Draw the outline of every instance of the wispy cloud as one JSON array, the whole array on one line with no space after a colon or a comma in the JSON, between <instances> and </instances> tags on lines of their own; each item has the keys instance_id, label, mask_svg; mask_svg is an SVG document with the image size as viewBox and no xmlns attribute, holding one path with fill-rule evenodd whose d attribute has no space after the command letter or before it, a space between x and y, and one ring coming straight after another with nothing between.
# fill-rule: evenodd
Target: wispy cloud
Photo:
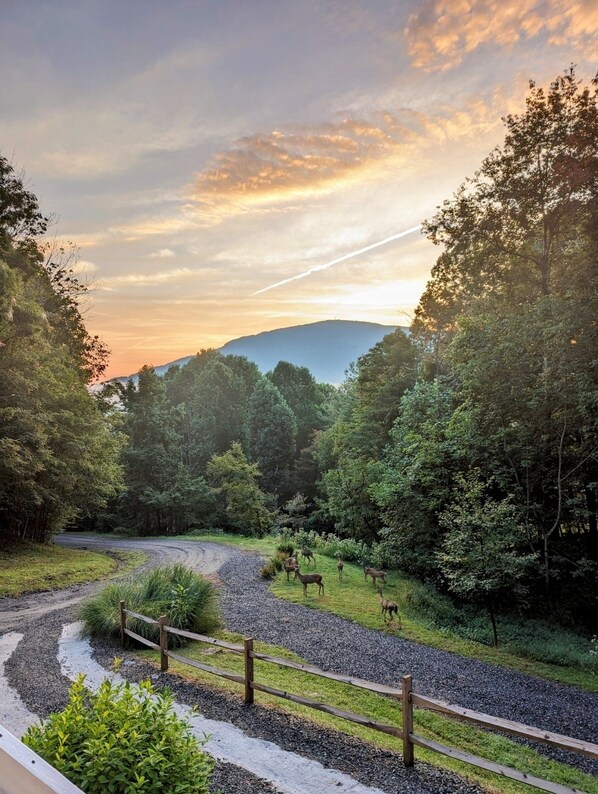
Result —
<instances>
[{"instance_id":1,"label":"wispy cloud","mask_svg":"<svg viewBox=\"0 0 598 794\"><path fill-rule=\"evenodd\" d=\"M298 280L305 278L314 273L326 270L335 265L376 249L422 229L420 223L418 225L361 248L338 257L326 263L312 267L306 271L282 280L254 292L252 296L262 294L271 290Z\"/></svg>"},{"instance_id":2,"label":"wispy cloud","mask_svg":"<svg viewBox=\"0 0 598 794\"><path fill-rule=\"evenodd\" d=\"M569 46L586 48L588 58L594 58L598 53L598 4L593 0L476 0L425 0L419 3L417 12L411 15L404 32L410 57L414 66L430 71L443 71L453 68L463 61L467 55L487 44L503 49L531 40L543 34L551 45L559 46L565 43Z\"/></svg>"},{"instance_id":3,"label":"wispy cloud","mask_svg":"<svg viewBox=\"0 0 598 794\"><path fill-rule=\"evenodd\" d=\"M167 248L163 248L153 252L149 256L149 258L156 259L160 259L171 258L175 256L175 252L171 249Z\"/></svg>"}]
</instances>

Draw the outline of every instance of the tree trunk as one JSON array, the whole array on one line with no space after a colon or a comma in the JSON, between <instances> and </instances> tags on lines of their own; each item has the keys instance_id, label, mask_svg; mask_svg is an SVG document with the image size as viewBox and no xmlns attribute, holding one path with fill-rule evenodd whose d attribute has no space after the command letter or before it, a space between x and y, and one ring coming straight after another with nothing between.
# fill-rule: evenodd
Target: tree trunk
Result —
<instances>
[{"instance_id":1,"label":"tree trunk","mask_svg":"<svg viewBox=\"0 0 598 794\"><path fill-rule=\"evenodd\" d=\"M488 602L488 610L492 625L493 635L493 646L498 648L498 639L496 619L493 602Z\"/></svg>"}]
</instances>

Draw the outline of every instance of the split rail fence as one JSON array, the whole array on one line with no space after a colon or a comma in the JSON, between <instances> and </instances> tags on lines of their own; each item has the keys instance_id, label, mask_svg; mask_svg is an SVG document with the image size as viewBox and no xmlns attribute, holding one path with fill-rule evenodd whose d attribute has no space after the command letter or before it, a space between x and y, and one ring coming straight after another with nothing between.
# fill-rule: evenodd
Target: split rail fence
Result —
<instances>
[{"instance_id":1,"label":"split rail fence","mask_svg":"<svg viewBox=\"0 0 598 794\"><path fill-rule=\"evenodd\" d=\"M168 671L169 658L206 672L236 682L244 687L244 703L253 704L255 691L263 692L402 739L404 765L411 766L414 762L414 749L418 746L553 794L584 794L581 790L548 781L414 734L413 712L415 707L433 711L496 731L543 743L549 746L598 759L598 745L482 713L417 694L413 689L411 674L402 676L401 689L323 670L313 666L267 655L254 650L252 638L245 638L241 645L167 626L167 617L163 616L156 620L126 608L125 601L120 601L121 642L125 648L129 637L144 645L159 651L162 672ZM254 676L254 663L255 659L346 684L400 701L402 709L402 727L387 724L257 682ZM222 648L244 657L244 675L230 672L196 661L168 648L168 635L176 636ZM158 627L160 643L156 643L127 628L127 616Z\"/></svg>"}]
</instances>

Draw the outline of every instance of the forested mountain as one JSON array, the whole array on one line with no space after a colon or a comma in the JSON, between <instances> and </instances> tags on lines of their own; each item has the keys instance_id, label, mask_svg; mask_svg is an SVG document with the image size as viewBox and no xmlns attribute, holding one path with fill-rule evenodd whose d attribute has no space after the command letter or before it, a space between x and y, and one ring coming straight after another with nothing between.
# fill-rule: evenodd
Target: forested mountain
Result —
<instances>
[{"instance_id":1,"label":"forested mountain","mask_svg":"<svg viewBox=\"0 0 598 794\"><path fill-rule=\"evenodd\" d=\"M262 374L273 370L281 360L309 369L316 381L337 385L344 381L347 368L396 327L357 321L330 320L308 324L278 329L232 340L219 349L222 354L243 356L255 363ZM157 374L164 375L173 365L183 366L191 360L191 355L154 368ZM128 376L113 379L126 384Z\"/></svg>"}]
</instances>

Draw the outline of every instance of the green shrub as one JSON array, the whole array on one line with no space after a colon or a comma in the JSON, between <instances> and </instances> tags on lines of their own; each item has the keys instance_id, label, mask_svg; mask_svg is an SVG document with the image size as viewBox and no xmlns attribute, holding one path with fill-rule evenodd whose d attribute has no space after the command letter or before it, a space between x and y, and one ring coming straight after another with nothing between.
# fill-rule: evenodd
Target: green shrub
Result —
<instances>
[{"instance_id":1,"label":"green shrub","mask_svg":"<svg viewBox=\"0 0 598 794\"><path fill-rule=\"evenodd\" d=\"M289 541L285 541L278 544L276 548L277 552L284 554L284 559L293 556L295 548L293 543Z\"/></svg>"},{"instance_id":2,"label":"green shrub","mask_svg":"<svg viewBox=\"0 0 598 794\"><path fill-rule=\"evenodd\" d=\"M261 578L266 579L272 579L276 576L277 568L275 562L271 559L261 568L260 572Z\"/></svg>"},{"instance_id":3,"label":"green shrub","mask_svg":"<svg viewBox=\"0 0 598 794\"><path fill-rule=\"evenodd\" d=\"M214 761L201 750L206 741L198 743L192 734L188 723L177 716L172 707L172 696L166 692L155 693L149 681L136 686L128 683L114 684L105 679L96 694L86 691L83 675L70 688L69 702L62 712L52 714L48 720L30 727L22 741L87 794L156 794L166 792L181 794L207 794Z\"/></svg>"},{"instance_id":4,"label":"green shrub","mask_svg":"<svg viewBox=\"0 0 598 794\"><path fill-rule=\"evenodd\" d=\"M164 614L168 616L168 623L173 627L204 634L208 633L219 624L216 589L211 583L183 565L176 564L171 566L157 568L134 578L109 585L81 606L80 615L84 622L87 633L100 636L120 637L120 620L119 601L124 600L127 608L155 619ZM158 641L159 632L157 627L128 616L127 625L131 630L153 641ZM169 634L169 641L175 644L176 638Z\"/></svg>"},{"instance_id":5,"label":"green shrub","mask_svg":"<svg viewBox=\"0 0 598 794\"><path fill-rule=\"evenodd\" d=\"M319 546L319 552L326 556L334 558L340 557L344 560L350 562L360 562L370 558L370 549L365 543L351 538L341 538L333 534L328 534Z\"/></svg>"}]
</instances>

